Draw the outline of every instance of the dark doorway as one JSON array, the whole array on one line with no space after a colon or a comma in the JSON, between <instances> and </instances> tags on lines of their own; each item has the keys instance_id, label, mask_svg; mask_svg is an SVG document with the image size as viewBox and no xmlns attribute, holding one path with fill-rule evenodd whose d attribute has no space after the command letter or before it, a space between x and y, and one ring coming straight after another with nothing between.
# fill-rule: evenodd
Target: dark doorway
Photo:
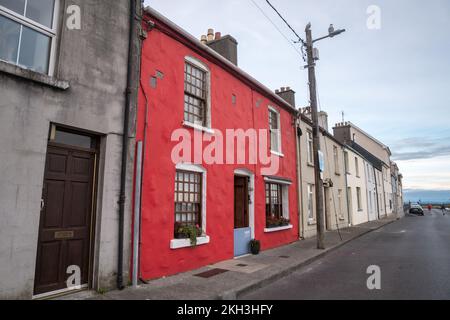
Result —
<instances>
[{"instance_id":1,"label":"dark doorway","mask_svg":"<svg viewBox=\"0 0 450 320\"><path fill-rule=\"evenodd\" d=\"M34 295L60 290L67 289L66 279L72 274L66 274L68 266L76 266L80 268L81 281L80 285L88 284L90 276L90 261L92 242L92 223L95 196L94 191L97 151L95 138L90 136L53 127L49 140L46 159L42 197L34 291Z\"/></svg>"},{"instance_id":2,"label":"dark doorway","mask_svg":"<svg viewBox=\"0 0 450 320\"><path fill-rule=\"evenodd\" d=\"M234 181L234 225L235 229L241 228L245 228L249 227L248 193L248 177L235 176Z\"/></svg>"}]
</instances>

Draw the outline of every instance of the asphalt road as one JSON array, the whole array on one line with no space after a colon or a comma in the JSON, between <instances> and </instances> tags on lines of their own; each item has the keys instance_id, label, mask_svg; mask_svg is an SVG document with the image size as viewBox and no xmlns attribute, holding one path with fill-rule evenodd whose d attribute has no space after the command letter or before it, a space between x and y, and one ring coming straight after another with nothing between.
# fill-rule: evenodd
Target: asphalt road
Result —
<instances>
[{"instance_id":1,"label":"asphalt road","mask_svg":"<svg viewBox=\"0 0 450 320\"><path fill-rule=\"evenodd\" d=\"M402 219L352 241L330 253L321 259L265 287L241 297L241 299L250 299L263 300L267 299L280 300L315 299L450 299L450 214L443 216L440 210L433 210L430 214L426 208L425 217L408 215ZM366 274L367 268L372 265L380 266L381 284L381 289L368 290L367 285L367 280L371 274Z\"/></svg>"}]
</instances>

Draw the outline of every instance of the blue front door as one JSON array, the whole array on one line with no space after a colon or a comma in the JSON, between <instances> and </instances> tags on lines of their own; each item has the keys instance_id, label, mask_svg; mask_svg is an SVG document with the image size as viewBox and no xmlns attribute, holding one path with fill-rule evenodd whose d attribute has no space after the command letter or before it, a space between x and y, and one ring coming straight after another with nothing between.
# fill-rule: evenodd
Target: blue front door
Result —
<instances>
[{"instance_id":1,"label":"blue front door","mask_svg":"<svg viewBox=\"0 0 450 320\"><path fill-rule=\"evenodd\" d=\"M238 256L246 254L250 252L250 248L249 244L251 239L251 229L249 226L249 195L248 191L249 177L235 176L234 183L234 256Z\"/></svg>"}]
</instances>

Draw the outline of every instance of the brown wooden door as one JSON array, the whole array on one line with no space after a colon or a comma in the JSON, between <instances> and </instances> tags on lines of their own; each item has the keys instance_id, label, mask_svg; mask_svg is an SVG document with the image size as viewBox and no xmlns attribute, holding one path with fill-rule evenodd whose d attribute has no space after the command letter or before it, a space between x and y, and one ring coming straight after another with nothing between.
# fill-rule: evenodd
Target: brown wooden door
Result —
<instances>
[{"instance_id":1,"label":"brown wooden door","mask_svg":"<svg viewBox=\"0 0 450 320\"><path fill-rule=\"evenodd\" d=\"M246 177L235 176L234 181L234 225L235 229L241 228L245 228L249 227L248 198L248 178Z\"/></svg>"},{"instance_id":2,"label":"brown wooden door","mask_svg":"<svg viewBox=\"0 0 450 320\"><path fill-rule=\"evenodd\" d=\"M88 283L90 259L91 235L91 222L93 195L93 184L95 165L95 152L85 151L78 149L74 149L63 146L49 145L47 153L42 199L37 256L34 293L39 294L67 288L66 280L70 275L66 273L68 266L75 265L80 267L81 273L81 285Z\"/></svg>"}]
</instances>

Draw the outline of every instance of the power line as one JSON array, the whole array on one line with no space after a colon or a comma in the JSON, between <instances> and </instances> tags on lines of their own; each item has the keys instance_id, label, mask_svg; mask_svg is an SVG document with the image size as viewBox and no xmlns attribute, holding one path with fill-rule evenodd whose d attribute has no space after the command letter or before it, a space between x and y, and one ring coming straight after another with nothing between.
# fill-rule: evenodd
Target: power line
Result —
<instances>
[{"instance_id":1,"label":"power line","mask_svg":"<svg viewBox=\"0 0 450 320\"><path fill-rule=\"evenodd\" d=\"M274 27L288 42L297 53L304 58L304 53L299 51L295 46L292 40L287 37L274 22L270 18L254 0L251 0L251 1L259 10L263 15Z\"/></svg>"},{"instance_id":2,"label":"power line","mask_svg":"<svg viewBox=\"0 0 450 320\"><path fill-rule=\"evenodd\" d=\"M271 4L269 0L265 0L267 3L278 15L288 27L296 36L299 39L297 40L303 44L301 45L305 45L305 42L291 26L287 21L275 7Z\"/></svg>"}]
</instances>

